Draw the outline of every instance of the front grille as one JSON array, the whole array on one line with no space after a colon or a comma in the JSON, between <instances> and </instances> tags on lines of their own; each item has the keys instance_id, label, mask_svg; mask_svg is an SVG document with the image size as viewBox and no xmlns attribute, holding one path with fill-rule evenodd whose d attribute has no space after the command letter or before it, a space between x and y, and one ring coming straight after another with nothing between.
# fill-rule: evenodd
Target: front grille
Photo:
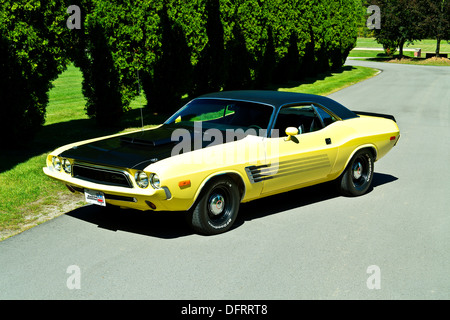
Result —
<instances>
[{"instance_id":1,"label":"front grille","mask_svg":"<svg viewBox=\"0 0 450 320\"><path fill-rule=\"evenodd\" d=\"M124 172L94 167L77 164L74 164L73 169L73 176L80 179L89 181L91 182L103 184L115 186L119 186L131 188L133 187L128 177Z\"/></svg>"}]
</instances>

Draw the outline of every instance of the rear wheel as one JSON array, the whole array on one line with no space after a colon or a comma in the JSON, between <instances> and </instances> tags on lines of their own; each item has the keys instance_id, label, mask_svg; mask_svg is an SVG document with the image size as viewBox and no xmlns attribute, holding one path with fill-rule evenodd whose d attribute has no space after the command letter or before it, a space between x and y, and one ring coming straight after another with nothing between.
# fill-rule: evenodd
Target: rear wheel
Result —
<instances>
[{"instance_id":1,"label":"rear wheel","mask_svg":"<svg viewBox=\"0 0 450 320\"><path fill-rule=\"evenodd\" d=\"M240 201L240 196L238 187L232 179L227 177L220 177L206 184L201 193L198 200L192 209L188 212L187 217L188 222L196 232L208 235L212 235L222 233L228 231L234 223L238 213Z\"/></svg>"},{"instance_id":2,"label":"rear wheel","mask_svg":"<svg viewBox=\"0 0 450 320\"><path fill-rule=\"evenodd\" d=\"M374 158L371 151L367 149L364 149L359 151L354 155L343 173L338 180L337 183L338 188L341 193L346 196L359 196L365 194L371 186L374 170Z\"/></svg>"}]
</instances>

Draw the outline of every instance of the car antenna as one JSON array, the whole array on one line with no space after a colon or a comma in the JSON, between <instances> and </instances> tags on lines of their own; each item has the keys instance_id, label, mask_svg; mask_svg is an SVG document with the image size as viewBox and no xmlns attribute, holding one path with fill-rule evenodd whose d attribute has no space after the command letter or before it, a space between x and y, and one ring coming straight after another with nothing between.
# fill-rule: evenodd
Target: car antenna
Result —
<instances>
[{"instance_id":1,"label":"car antenna","mask_svg":"<svg viewBox=\"0 0 450 320\"><path fill-rule=\"evenodd\" d=\"M140 110L141 124L141 131L145 130L144 129L143 113L142 108L143 110L142 101L142 100L140 88L139 68L137 68L137 72L138 86L138 91L139 99L141 106Z\"/></svg>"}]
</instances>

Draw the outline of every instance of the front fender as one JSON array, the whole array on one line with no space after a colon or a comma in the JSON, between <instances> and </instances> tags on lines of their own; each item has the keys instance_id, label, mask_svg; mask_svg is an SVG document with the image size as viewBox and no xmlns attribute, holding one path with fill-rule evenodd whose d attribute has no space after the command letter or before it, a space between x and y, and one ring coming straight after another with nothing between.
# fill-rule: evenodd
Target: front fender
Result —
<instances>
[{"instance_id":1,"label":"front fender","mask_svg":"<svg viewBox=\"0 0 450 320\"><path fill-rule=\"evenodd\" d=\"M221 171L213 173L207 176L202 182L199 186L195 194L193 203L191 207L195 204L203 189L207 183L220 176L228 176L232 178L238 184L241 197L241 201L243 200L246 194L247 188L247 187L241 174L241 173L236 170L224 170L226 171Z\"/></svg>"}]
</instances>

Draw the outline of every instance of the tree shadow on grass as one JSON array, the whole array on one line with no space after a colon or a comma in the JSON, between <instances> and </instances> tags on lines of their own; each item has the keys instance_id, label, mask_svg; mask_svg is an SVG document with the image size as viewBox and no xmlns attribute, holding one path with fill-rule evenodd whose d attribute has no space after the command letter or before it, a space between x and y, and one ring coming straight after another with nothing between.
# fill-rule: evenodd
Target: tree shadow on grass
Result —
<instances>
[{"instance_id":1,"label":"tree shadow on grass","mask_svg":"<svg viewBox=\"0 0 450 320\"><path fill-rule=\"evenodd\" d=\"M8 170L12 168L16 165L25 162L31 158L53 150L60 146L82 140L96 137L100 135L111 134L117 131L113 129L107 130L102 130L95 128L95 121L88 119L80 119L43 126L33 139L22 141L13 148L7 149L5 153L0 156L0 173Z\"/></svg>"},{"instance_id":2,"label":"tree shadow on grass","mask_svg":"<svg viewBox=\"0 0 450 320\"><path fill-rule=\"evenodd\" d=\"M194 234L185 221L185 212L144 212L126 209L121 209L113 207L101 207L93 205L88 205L77 209L65 214L72 217L98 226L99 228L109 230L114 232L121 231L152 237L156 237L164 239L170 239L188 236ZM292 191L241 204L239 214L231 230L238 228L248 222L293 209L300 209L309 205L333 199L341 196L337 191L333 183L326 183ZM399 179L391 175L380 173L374 173L372 187L369 191L369 193L375 188Z\"/></svg>"},{"instance_id":3,"label":"tree shadow on grass","mask_svg":"<svg viewBox=\"0 0 450 320\"><path fill-rule=\"evenodd\" d=\"M334 75L339 74L357 69L353 66L344 66L336 70L321 73L311 77L306 77L300 80L293 80L282 83L273 84L268 86L266 89L269 90L277 90L281 88L286 89L290 89L295 88L301 85L313 84L318 81L323 80Z\"/></svg>"},{"instance_id":4,"label":"tree shadow on grass","mask_svg":"<svg viewBox=\"0 0 450 320\"><path fill-rule=\"evenodd\" d=\"M48 153L57 148L71 143L114 134L118 133L126 128L140 128L142 124L141 117L141 109L134 109L125 113L119 127L106 128L98 127L94 119L83 119L66 121L43 126L34 138L30 139L4 151L0 156L0 173L4 172L11 169L18 164L28 161L31 158L40 155L44 153ZM158 124L164 122L168 117L168 115L153 115L146 109L142 110L144 126L152 124Z\"/></svg>"}]
</instances>

